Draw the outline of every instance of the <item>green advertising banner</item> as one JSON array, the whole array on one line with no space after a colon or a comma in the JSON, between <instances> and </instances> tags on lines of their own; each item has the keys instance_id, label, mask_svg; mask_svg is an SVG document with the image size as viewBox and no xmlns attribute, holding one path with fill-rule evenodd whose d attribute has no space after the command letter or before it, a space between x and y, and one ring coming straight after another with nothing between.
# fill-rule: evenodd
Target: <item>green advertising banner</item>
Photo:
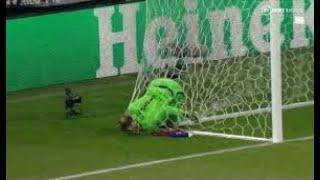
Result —
<instances>
[{"instance_id":1,"label":"green advertising banner","mask_svg":"<svg viewBox=\"0 0 320 180\"><path fill-rule=\"evenodd\" d=\"M139 63L144 59L149 60L155 57L154 50L159 38L156 34L163 36L167 33L177 33L182 41L206 45L210 50L210 55L213 59L222 58L226 56L237 56L245 53L257 51L268 52L268 26L269 20L266 15L269 1L259 0L248 1L236 0L225 1L217 0L150 0L146 2L133 3L66 12L30 17L6 20L6 91L9 92L24 89L89 79L99 78L137 72ZM279 27L282 31L283 35L282 46L288 48L294 48L307 46L313 43L314 23L314 6L313 0L282 0L278 2L281 9L282 19L279 19ZM220 35L223 46L216 46L215 43ZM233 38L235 33L242 33L244 38ZM155 8L154 14L148 14L147 8ZM228 14L229 20L219 16L222 14ZM217 25L223 25L222 30L217 31ZM195 32L199 36L190 36ZM158 23L160 28L155 28Z\"/></svg>"},{"instance_id":2,"label":"green advertising banner","mask_svg":"<svg viewBox=\"0 0 320 180\"><path fill-rule=\"evenodd\" d=\"M83 11L62 13L51 15L41 16L11 20L6 20L6 68L7 72L6 87L6 91L13 91L26 88L46 86L47 85L75 81L83 79L91 79L95 77L95 72L99 65L99 39L96 19L92 17L92 10L85 10Z\"/></svg>"}]
</instances>

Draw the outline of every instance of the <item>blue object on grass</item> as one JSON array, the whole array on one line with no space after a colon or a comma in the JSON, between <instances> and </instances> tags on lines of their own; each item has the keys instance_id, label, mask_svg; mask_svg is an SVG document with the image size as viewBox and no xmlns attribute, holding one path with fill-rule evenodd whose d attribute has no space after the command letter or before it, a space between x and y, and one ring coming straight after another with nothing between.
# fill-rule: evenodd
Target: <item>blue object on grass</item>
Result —
<instances>
[{"instance_id":1,"label":"blue object on grass","mask_svg":"<svg viewBox=\"0 0 320 180\"><path fill-rule=\"evenodd\" d=\"M179 138L186 137L190 137L190 133L185 131L173 131L170 133L170 137Z\"/></svg>"}]
</instances>

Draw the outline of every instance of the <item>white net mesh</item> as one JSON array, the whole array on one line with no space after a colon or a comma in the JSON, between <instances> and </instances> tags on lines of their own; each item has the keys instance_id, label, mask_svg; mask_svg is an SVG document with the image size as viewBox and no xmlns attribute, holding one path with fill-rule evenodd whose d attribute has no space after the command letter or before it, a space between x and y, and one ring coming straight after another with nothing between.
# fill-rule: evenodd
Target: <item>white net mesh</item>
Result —
<instances>
[{"instance_id":1,"label":"white net mesh","mask_svg":"<svg viewBox=\"0 0 320 180\"><path fill-rule=\"evenodd\" d=\"M260 0L146 0L147 14L147 25L144 46L145 58L141 66L132 100L133 101L142 96L149 82L153 79L160 77L167 77L176 79L183 87L186 98L184 105L185 118L182 124L190 128L226 134L270 138L272 134L271 114L270 110L271 102L271 86L269 44L270 39L269 26L269 2ZM304 33L298 31L300 27L293 21L296 14L312 11L313 18L313 1L302 1L296 4L291 0L279 1L279 7L283 8L280 13L278 23L281 30L283 39L278 39L282 46L283 102L286 106L297 103L313 101L313 21L308 24L302 24L305 28ZM306 17L311 13L305 13ZM295 34L300 33L301 37Z\"/></svg>"}]
</instances>

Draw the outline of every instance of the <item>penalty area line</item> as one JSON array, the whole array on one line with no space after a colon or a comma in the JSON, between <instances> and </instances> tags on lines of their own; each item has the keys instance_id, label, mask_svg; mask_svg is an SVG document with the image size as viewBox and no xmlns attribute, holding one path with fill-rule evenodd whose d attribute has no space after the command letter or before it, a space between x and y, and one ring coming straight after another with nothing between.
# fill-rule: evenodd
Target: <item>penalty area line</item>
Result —
<instances>
[{"instance_id":1,"label":"penalty area line","mask_svg":"<svg viewBox=\"0 0 320 180\"><path fill-rule=\"evenodd\" d=\"M81 178L89 176L108 173L118 171L131 169L149 166L165 163L170 162L184 160L189 159L198 158L206 156L222 154L224 153L240 151L248 149L252 149L256 148L269 146L274 145L274 143L268 142L266 143L243 146L218 150L201 153L187 155L183 156L179 156L174 158L170 158L157 160L146 162L139 163L122 166L112 168L108 168L94 171L90 171L77 174L60 177L54 178L49 179L52 180L67 180ZM314 139L314 136L306 136L308 137L304 137L298 138L285 140L283 143L294 142L311 140Z\"/></svg>"}]
</instances>

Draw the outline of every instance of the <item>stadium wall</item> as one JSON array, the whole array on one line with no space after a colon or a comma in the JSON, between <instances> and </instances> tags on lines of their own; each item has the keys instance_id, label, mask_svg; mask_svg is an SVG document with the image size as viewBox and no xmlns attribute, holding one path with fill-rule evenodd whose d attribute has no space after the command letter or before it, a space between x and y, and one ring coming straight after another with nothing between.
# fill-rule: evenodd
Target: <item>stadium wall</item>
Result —
<instances>
[{"instance_id":1,"label":"stadium wall","mask_svg":"<svg viewBox=\"0 0 320 180\"><path fill-rule=\"evenodd\" d=\"M154 54L144 42L146 36L150 37L155 31L151 26L152 21L146 23L146 6L143 2L95 8L28 17L6 20L6 91L9 92L24 89L77 81L118 75L137 72L139 63L144 59L151 59ZM211 46L227 53L212 54L212 58L222 58L230 55L234 56L241 55L243 49L255 51L268 51L268 40L265 35L269 33L267 24L263 19L266 1L255 0L254 7L250 4L243 4L238 0L232 0L232 7L224 7L223 11L228 11L230 17L241 16L243 22L242 31L244 38L238 42L233 42L231 30L225 29L222 36L231 41L229 48ZM282 21L279 20L283 33L282 46L294 48L306 46L313 42L314 24L314 15L313 0L290 0L281 2L280 6L284 8ZM195 17L195 14L182 11L185 15L183 21ZM206 37L210 40L215 39L209 29ZM256 36L261 36L261 39L249 39L252 33ZM236 21L230 21L230 27L237 26ZM191 29L206 29L204 26ZM180 8L184 9L185 4L181 3ZM222 10L213 8L211 12ZM171 18L173 22L180 19ZM303 22L296 21L302 18ZM167 20L171 20L168 15Z\"/></svg>"}]
</instances>

